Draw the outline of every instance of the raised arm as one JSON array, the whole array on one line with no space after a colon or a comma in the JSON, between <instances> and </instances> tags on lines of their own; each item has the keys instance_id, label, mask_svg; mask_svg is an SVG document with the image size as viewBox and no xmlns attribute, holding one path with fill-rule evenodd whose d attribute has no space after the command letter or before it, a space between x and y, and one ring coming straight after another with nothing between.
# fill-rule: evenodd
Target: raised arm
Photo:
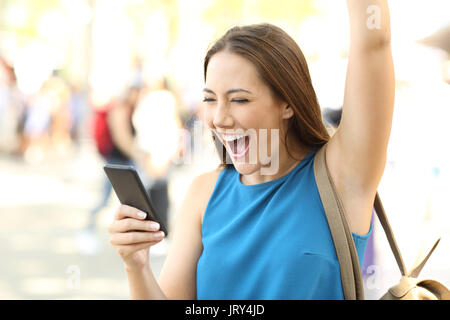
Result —
<instances>
[{"instance_id":1,"label":"raised arm","mask_svg":"<svg viewBox=\"0 0 450 320\"><path fill-rule=\"evenodd\" d=\"M342 116L340 124L335 134L330 141L327 150L327 162L334 180L341 184L341 190L349 195L363 195L368 198L374 195L382 176L385 167L387 148L391 130L394 102L395 82L390 40L390 21L388 5L386 0L347 0L347 4L350 22L350 44ZM359 216L353 221L360 221L365 227L361 229L367 230L371 210L367 210L366 216ZM357 226L354 230L362 230Z\"/></svg>"}]
</instances>

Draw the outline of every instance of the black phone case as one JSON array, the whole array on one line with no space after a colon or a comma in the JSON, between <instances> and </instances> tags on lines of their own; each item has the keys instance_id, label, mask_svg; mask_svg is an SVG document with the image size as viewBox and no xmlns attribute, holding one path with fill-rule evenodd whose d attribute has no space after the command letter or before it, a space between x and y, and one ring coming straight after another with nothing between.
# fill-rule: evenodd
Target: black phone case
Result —
<instances>
[{"instance_id":1,"label":"black phone case","mask_svg":"<svg viewBox=\"0 0 450 320\"><path fill-rule=\"evenodd\" d=\"M147 215L146 220L152 220L158 222L160 225L160 230L164 232L167 237L167 229L158 215L147 192L144 187L142 182L133 166L108 164L104 166L104 170L121 204L132 206L148 214Z\"/></svg>"}]
</instances>

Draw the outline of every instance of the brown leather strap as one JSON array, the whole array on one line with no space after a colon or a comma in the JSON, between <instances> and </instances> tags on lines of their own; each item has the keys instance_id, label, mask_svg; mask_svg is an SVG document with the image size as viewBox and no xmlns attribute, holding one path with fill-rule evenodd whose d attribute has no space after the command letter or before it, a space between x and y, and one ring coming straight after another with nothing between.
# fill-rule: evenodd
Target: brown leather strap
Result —
<instances>
[{"instance_id":1,"label":"brown leather strap","mask_svg":"<svg viewBox=\"0 0 450 320\"><path fill-rule=\"evenodd\" d=\"M380 222L383 228L387 238L392 251L396 260L402 276L405 276L407 273L407 271L403 260L398 246L388 220L383 206L380 197L377 191L375 199L374 204L375 211Z\"/></svg>"},{"instance_id":2,"label":"brown leather strap","mask_svg":"<svg viewBox=\"0 0 450 320\"><path fill-rule=\"evenodd\" d=\"M419 257L419 258L415 265L411 269L408 273L409 278L410 277L417 278L425 264L428 260L431 255L440 241L440 236L434 243L432 247L424 257Z\"/></svg>"},{"instance_id":3,"label":"brown leather strap","mask_svg":"<svg viewBox=\"0 0 450 320\"><path fill-rule=\"evenodd\" d=\"M326 144L318 150L314 160L314 170L316 181L321 199L325 210L340 266L342 283L345 299L364 299L364 293L361 271L356 249L347 221L344 208L326 165ZM407 274L405 266L398 246L389 223L380 198L377 191L374 202L375 211L387 237L390 246L396 260L402 276Z\"/></svg>"},{"instance_id":4,"label":"brown leather strap","mask_svg":"<svg viewBox=\"0 0 450 320\"><path fill-rule=\"evenodd\" d=\"M355 247L353 243L353 239L348 239L353 236L349 233L349 229L345 219L341 215L343 208L340 202L339 198L335 192L335 188L329 175L326 163L325 155L326 145L317 151L314 161L314 172L318 189L324 208L340 265L341 279L345 300L363 299L364 295L361 272Z\"/></svg>"}]
</instances>

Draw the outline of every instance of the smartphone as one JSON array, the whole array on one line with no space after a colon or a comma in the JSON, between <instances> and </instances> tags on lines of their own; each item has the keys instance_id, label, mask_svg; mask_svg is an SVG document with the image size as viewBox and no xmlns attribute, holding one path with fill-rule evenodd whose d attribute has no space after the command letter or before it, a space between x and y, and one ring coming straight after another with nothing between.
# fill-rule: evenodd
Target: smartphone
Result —
<instances>
[{"instance_id":1,"label":"smartphone","mask_svg":"<svg viewBox=\"0 0 450 320\"><path fill-rule=\"evenodd\" d=\"M151 220L159 223L161 232L162 230L167 237L168 233L166 226L163 223L161 218L156 211L154 206L137 172L133 166L108 164L104 166L104 170L119 200L122 204L134 207L148 214L147 215L146 220Z\"/></svg>"}]
</instances>

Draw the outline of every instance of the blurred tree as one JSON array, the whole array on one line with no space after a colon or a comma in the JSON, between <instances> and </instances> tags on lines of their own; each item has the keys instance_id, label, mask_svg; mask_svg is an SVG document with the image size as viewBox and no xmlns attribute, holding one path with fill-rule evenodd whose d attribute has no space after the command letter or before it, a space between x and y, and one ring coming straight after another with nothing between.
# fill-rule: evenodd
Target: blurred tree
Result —
<instances>
[{"instance_id":1,"label":"blurred tree","mask_svg":"<svg viewBox=\"0 0 450 320\"><path fill-rule=\"evenodd\" d=\"M179 23L177 6L178 8L178 0L165 0L143 1L138 1L132 0L127 2L126 11L127 15L133 23L138 37L142 36L145 28L145 24L149 17L151 17L156 11L162 11L167 19L167 25L169 33L168 46L167 50L168 52L177 39Z\"/></svg>"},{"instance_id":2,"label":"blurred tree","mask_svg":"<svg viewBox=\"0 0 450 320\"><path fill-rule=\"evenodd\" d=\"M319 14L319 11L315 8L313 0L296 1L292 0L280 0L276 1L270 0L213 0L209 6L205 10L203 15L204 21L212 25L217 29L217 33L221 34L234 25L247 24L253 23L268 22L276 24L282 22L283 26L288 26L293 29L297 28L303 19L309 16Z\"/></svg>"},{"instance_id":3,"label":"blurred tree","mask_svg":"<svg viewBox=\"0 0 450 320\"><path fill-rule=\"evenodd\" d=\"M42 15L50 10L60 8L60 0L41 0L37 1L29 0L1 0L2 5L1 6L2 10L0 18L2 21L2 27L6 29L0 31L6 31L13 32L18 36L24 37L28 39L37 38L39 37L37 26L38 26L38 22Z\"/></svg>"}]
</instances>

